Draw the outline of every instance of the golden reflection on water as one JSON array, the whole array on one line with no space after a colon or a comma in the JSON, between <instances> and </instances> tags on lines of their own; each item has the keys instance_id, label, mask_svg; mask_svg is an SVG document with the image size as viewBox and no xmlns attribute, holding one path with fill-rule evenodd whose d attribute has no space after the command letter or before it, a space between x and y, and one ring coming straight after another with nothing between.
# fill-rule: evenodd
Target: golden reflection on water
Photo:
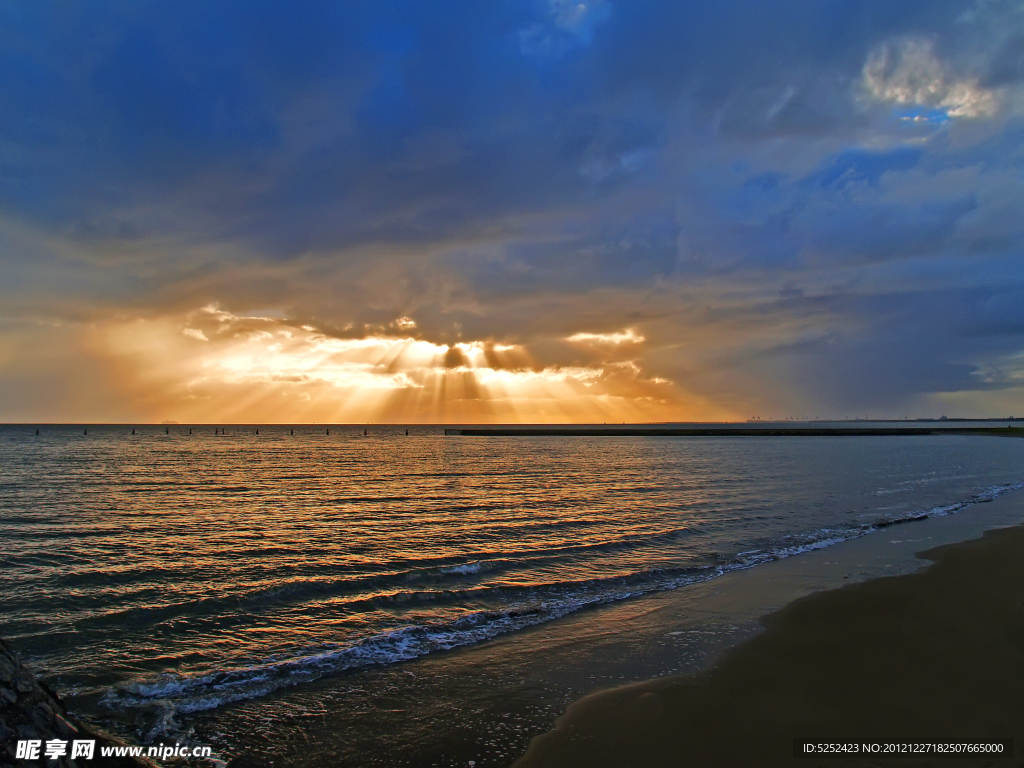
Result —
<instances>
[{"instance_id":1,"label":"golden reflection on water","mask_svg":"<svg viewBox=\"0 0 1024 768\"><path fill-rule=\"evenodd\" d=\"M1 555L8 581L5 633L45 649L45 656L86 698L104 696L116 709L171 701L180 713L214 707L366 664L384 664L487 639L596 605L712 577L724 568L742 567L837 536L858 534L866 521L968 497L973 489L1017 475L1016 441L984 441L985 454L962 451L961 438L813 439L495 438L443 437L436 428L314 426L230 426L223 435L206 425L140 428L48 428L40 437L0 432L5 550ZM957 467L937 477L935 466Z\"/></svg>"}]
</instances>

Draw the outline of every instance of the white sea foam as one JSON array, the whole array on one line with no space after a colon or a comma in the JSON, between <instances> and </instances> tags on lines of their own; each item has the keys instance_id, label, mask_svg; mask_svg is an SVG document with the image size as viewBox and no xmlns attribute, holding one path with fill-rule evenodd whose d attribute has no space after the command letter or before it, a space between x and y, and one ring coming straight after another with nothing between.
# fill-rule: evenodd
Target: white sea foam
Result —
<instances>
[{"instance_id":1,"label":"white sea foam","mask_svg":"<svg viewBox=\"0 0 1024 768\"><path fill-rule=\"evenodd\" d=\"M473 562L448 568L442 568L440 573L458 575L469 575L481 573L482 565L480 562Z\"/></svg>"},{"instance_id":2,"label":"white sea foam","mask_svg":"<svg viewBox=\"0 0 1024 768\"><path fill-rule=\"evenodd\" d=\"M773 546L761 549L744 550L723 563L672 570L661 569L605 579L592 579L564 586L562 593L523 599L520 604L501 610L469 611L451 622L410 625L381 632L344 646L327 646L318 651L282 659L273 657L258 663L188 675L169 674L153 679L136 680L107 690L102 702L114 708L154 708L160 712L155 728L169 730L174 715L197 712L256 697L342 671L372 665L385 665L414 659L433 653L476 643L571 614L583 609L710 580L729 572L821 549L897 524L954 513L974 504L990 501L1007 492L1024 487L1024 482L989 487L962 501L847 528L825 528L785 537ZM482 563L474 562L446 569L456 574L477 573Z\"/></svg>"}]
</instances>

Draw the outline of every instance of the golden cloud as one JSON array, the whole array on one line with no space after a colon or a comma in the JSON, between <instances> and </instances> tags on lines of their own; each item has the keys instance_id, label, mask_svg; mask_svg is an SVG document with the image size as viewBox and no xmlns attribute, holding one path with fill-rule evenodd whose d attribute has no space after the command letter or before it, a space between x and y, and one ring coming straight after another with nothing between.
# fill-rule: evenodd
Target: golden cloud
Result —
<instances>
[{"instance_id":1,"label":"golden cloud","mask_svg":"<svg viewBox=\"0 0 1024 768\"><path fill-rule=\"evenodd\" d=\"M412 336L416 321L404 316L383 330L352 337L333 336L309 324L296 325L273 317L236 315L214 304L181 316L117 321L102 329L107 354L115 359L122 376L134 382L133 389L149 391L161 409L180 421L455 422L647 421L672 419L677 413L677 394L671 381L646 375L638 362L602 358L562 365L537 363L527 346L482 339L443 344ZM612 334L577 333L562 342L614 348L642 343L645 339L632 328Z\"/></svg>"}]
</instances>

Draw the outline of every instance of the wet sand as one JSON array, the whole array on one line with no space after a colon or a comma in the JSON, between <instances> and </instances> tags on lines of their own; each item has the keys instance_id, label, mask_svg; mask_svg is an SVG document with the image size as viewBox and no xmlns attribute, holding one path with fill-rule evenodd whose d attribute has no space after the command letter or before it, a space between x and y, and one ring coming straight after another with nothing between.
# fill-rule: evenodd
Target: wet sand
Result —
<instances>
[{"instance_id":1,"label":"wet sand","mask_svg":"<svg viewBox=\"0 0 1024 768\"><path fill-rule=\"evenodd\" d=\"M488 642L422 658L412 663L369 667L225 708L196 723L196 741L211 744L237 768L320 768L326 764L364 768L449 766L455 768L506 768L526 752L531 739L550 731L566 707L590 694L618 686L706 671L731 647L764 631L759 619L803 597L885 576L917 572L928 565L915 552L978 537L986 530L1024 523L1024 492L1015 492L953 514L896 526L840 544L744 570L733 571L710 581L587 610Z\"/></svg>"},{"instance_id":2,"label":"wet sand","mask_svg":"<svg viewBox=\"0 0 1024 768\"><path fill-rule=\"evenodd\" d=\"M874 580L804 597L764 619L765 631L726 652L713 669L697 675L661 679L595 694L572 705L553 731L534 739L527 754L515 765L527 768L546 766L711 766L1024 765L1024 526L988 532L981 539L935 548L921 554L935 564L919 572ZM1014 759L870 758L793 758L793 743L795 738L829 742L1015 739Z\"/></svg>"}]
</instances>

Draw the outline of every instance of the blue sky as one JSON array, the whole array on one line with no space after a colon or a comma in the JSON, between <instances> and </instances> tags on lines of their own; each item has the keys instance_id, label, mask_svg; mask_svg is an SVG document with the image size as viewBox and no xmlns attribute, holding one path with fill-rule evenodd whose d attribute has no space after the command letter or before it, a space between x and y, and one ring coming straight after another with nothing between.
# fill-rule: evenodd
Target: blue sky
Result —
<instances>
[{"instance_id":1,"label":"blue sky","mask_svg":"<svg viewBox=\"0 0 1024 768\"><path fill-rule=\"evenodd\" d=\"M1024 5L996 0L726 2L569 1L302 3L258 2L0 2L0 420L613 420L648 420L807 416L1024 415Z\"/></svg>"}]
</instances>

